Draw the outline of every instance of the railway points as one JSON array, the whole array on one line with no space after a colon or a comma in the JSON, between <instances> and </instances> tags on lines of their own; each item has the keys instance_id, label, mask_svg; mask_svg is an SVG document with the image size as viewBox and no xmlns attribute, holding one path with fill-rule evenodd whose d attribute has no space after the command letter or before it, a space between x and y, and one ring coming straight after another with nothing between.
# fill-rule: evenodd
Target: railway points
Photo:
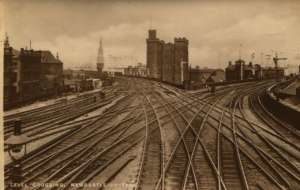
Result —
<instances>
[{"instance_id":1,"label":"railway points","mask_svg":"<svg viewBox=\"0 0 300 190\"><path fill-rule=\"evenodd\" d=\"M14 119L18 118L22 120L23 133L30 136L32 145L36 142L42 143L21 159L23 174L23 183L27 184L24 189L45 189L34 185L34 183L47 184L65 184L58 189L72 189L75 183L77 188L89 184L101 184L102 189L118 189L120 184L129 189L154 189L158 190L167 189L225 189L229 190L234 189L295 189L300 186L300 163L299 132L290 125L272 115L264 104L263 92L277 82L272 80L257 82L250 82L225 86L216 88L216 92L202 91L189 92L169 85L158 82L140 78L118 77L118 85L106 88L105 97L100 97L99 93L93 93L75 98L70 101L57 103L43 107L7 115L5 119L4 133L8 138L14 131ZM7 162L5 168L5 183L10 184L10 177L13 167L12 162ZM55 134L55 138L42 142ZM100 188L96 185L90 189ZM7 146L5 151L10 151Z\"/></svg>"}]
</instances>

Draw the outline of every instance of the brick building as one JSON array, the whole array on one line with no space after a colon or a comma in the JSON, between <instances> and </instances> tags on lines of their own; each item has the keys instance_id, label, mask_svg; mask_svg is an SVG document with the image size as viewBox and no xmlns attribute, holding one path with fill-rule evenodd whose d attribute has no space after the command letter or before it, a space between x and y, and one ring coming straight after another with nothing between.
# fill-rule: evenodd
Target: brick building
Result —
<instances>
[{"instance_id":1,"label":"brick building","mask_svg":"<svg viewBox=\"0 0 300 190\"><path fill-rule=\"evenodd\" d=\"M149 71L149 77L158 80L166 82L180 86L185 85L189 79L188 74L189 76L188 55L188 40L185 38L175 38L173 43L167 43L157 38L156 34L156 30L149 30L149 35L147 40L147 62L146 66Z\"/></svg>"},{"instance_id":2,"label":"brick building","mask_svg":"<svg viewBox=\"0 0 300 190\"><path fill-rule=\"evenodd\" d=\"M137 66L129 66L126 68L124 68L124 75L129 76L145 77L148 77L148 71L146 67L146 66L141 63L138 63Z\"/></svg>"},{"instance_id":3,"label":"brick building","mask_svg":"<svg viewBox=\"0 0 300 190\"><path fill-rule=\"evenodd\" d=\"M64 90L66 92L80 92L90 90L97 88L102 85L102 81L100 79L101 75L99 75L99 71L91 70L81 70L65 69L67 70L63 70ZM102 77L104 76L105 72L102 72Z\"/></svg>"},{"instance_id":4,"label":"brick building","mask_svg":"<svg viewBox=\"0 0 300 190\"><path fill-rule=\"evenodd\" d=\"M282 77L284 76L284 69L282 68L266 67L262 67L258 64L253 65L252 63L246 64L244 60L239 59L233 65L230 61L225 71L226 81L237 81L241 80L258 79L269 79L276 78L277 76L281 78Z\"/></svg>"},{"instance_id":5,"label":"brick building","mask_svg":"<svg viewBox=\"0 0 300 190\"><path fill-rule=\"evenodd\" d=\"M20 66L20 62L18 58L20 52L16 50L11 47L9 43L8 37L6 35L6 38L4 42L4 57L3 61L4 65L3 69L4 69L4 98L4 108L17 104L18 94L20 90L19 86L20 76L19 70Z\"/></svg>"},{"instance_id":6,"label":"brick building","mask_svg":"<svg viewBox=\"0 0 300 190\"><path fill-rule=\"evenodd\" d=\"M41 51L41 68L42 66L41 74L41 78L42 96L49 96L56 95L62 92L63 90L63 64L59 59L58 54L55 58L53 55L50 51Z\"/></svg>"},{"instance_id":7,"label":"brick building","mask_svg":"<svg viewBox=\"0 0 300 190\"><path fill-rule=\"evenodd\" d=\"M234 65L233 63L232 65L231 60L225 70L226 81L234 81L245 80L254 79L255 77L255 67L251 62L247 65L244 60L240 59L236 60Z\"/></svg>"},{"instance_id":8,"label":"brick building","mask_svg":"<svg viewBox=\"0 0 300 190\"><path fill-rule=\"evenodd\" d=\"M226 81L236 81L243 80L244 78L243 74L244 74L243 70L245 65L245 61L240 59L236 61L235 64L232 64L231 60L228 64L228 65L225 70Z\"/></svg>"},{"instance_id":9,"label":"brick building","mask_svg":"<svg viewBox=\"0 0 300 190\"><path fill-rule=\"evenodd\" d=\"M8 41L8 37L6 37L4 48L4 110L18 105L36 100L41 98L48 97L53 95L57 95L62 92L63 86L63 75L62 77L63 63L59 59L54 57L50 51L42 51L40 50L36 51L31 49L29 50L21 48L19 52L10 46Z\"/></svg>"},{"instance_id":10,"label":"brick building","mask_svg":"<svg viewBox=\"0 0 300 190\"><path fill-rule=\"evenodd\" d=\"M261 78L264 79L273 79L271 78L275 79L277 77L281 78L284 77L284 68L278 67L280 68L275 69L277 68L271 67L262 67L261 70Z\"/></svg>"},{"instance_id":11,"label":"brick building","mask_svg":"<svg viewBox=\"0 0 300 190\"><path fill-rule=\"evenodd\" d=\"M19 83L20 87L19 101L21 102L25 102L32 101L41 97L42 89L40 84L42 76L42 68L41 55L41 51L27 50L26 50L22 48L21 49L19 57L21 63L21 67L19 69L20 74L21 78Z\"/></svg>"},{"instance_id":12,"label":"brick building","mask_svg":"<svg viewBox=\"0 0 300 190\"><path fill-rule=\"evenodd\" d=\"M189 73L190 79L190 88L193 89L202 88L214 83L220 83L225 81L225 74L224 70L220 69L212 69L206 68L200 69L199 66L194 67L196 68L190 68L190 75Z\"/></svg>"}]
</instances>

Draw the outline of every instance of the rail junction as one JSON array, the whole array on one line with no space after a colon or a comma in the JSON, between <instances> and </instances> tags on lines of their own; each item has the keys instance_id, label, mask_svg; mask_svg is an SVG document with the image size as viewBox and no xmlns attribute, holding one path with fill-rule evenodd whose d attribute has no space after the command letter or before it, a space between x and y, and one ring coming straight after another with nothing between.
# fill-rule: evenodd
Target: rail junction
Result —
<instances>
[{"instance_id":1,"label":"rail junction","mask_svg":"<svg viewBox=\"0 0 300 190\"><path fill-rule=\"evenodd\" d=\"M44 186L37 186L33 184L64 184L63 186L47 187L49 189L75 189L74 184L78 185L76 189L138 189L161 190L185 189L206 190L250 190L254 189L273 190L300 189L300 134L295 127L277 118L264 106L262 98L266 90L277 82L272 80L230 85L220 87L213 93L206 91L186 91L161 83L144 79L120 77L112 87L105 87L103 91L105 95L96 92L80 96L71 100L63 100L54 104L18 113L4 116L4 138L7 139L13 132L14 120L19 118L22 122L22 132L32 139L27 146L40 142L49 137L54 137L33 149L21 159L23 189L47 189ZM8 190L11 180L12 166L13 162L6 158L5 175L5 183ZM102 184L101 187L86 187L90 184ZM9 147L5 145L5 151L9 152Z\"/></svg>"}]
</instances>

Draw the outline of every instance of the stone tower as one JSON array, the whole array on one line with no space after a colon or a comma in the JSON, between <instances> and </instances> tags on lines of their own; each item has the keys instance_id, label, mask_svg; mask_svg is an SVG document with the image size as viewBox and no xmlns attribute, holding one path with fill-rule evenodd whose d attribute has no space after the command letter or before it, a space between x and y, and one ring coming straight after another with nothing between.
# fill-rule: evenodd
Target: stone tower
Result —
<instances>
[{"instance_id":1,"label":"stone tower","mask_svg":"<svg viewBox=\"0 0 300 190\"><path fill-rule=\"evenodd\" d=\"M174 79L174 44L172 43L166 43L163 48L163 60L162 79L164 82L173 83Z\"/></svg>"},{"instance_id":2,"label":"stone tower","mask_svg":"<svg viewBox=\"0 0 300 190\"><path fill-rule=\"evenodd\" d=\"M188 61L189 63L188 56L188 40L185 38L175 38L174 41L174 84L178 85L182 85L184 82L188 80Z\"/></svg>"},{"instance_id":3,"label":"stone tower","mask_svg":"<svg viewBox=\"0 0 300 190\"><path fill-rule=\"evenodd\" d=\"M156 30L149 30L148 37L146 41L147 43L147 62L146 66L149 71L149 77L155 79L161 80L162 78L162 54L163 42L159 40L156 36Z\"/></svg>"}]
</instances>

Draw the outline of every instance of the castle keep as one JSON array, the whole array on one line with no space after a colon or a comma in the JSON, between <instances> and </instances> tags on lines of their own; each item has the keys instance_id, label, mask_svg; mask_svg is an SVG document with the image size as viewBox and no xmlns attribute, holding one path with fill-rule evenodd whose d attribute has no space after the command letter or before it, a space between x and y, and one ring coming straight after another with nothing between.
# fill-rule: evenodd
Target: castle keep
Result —
<instances>
[{"instance_id":1,"label":"castle keep","mask_svg":"<svg viewBox=\"0 0 300 190\"><path fill-rule=\"evenodd\" d=\"M149 71L149 77L158 80L177 85L184 85L188 79L188 40L185 38L175 38L173 43L166 43L158 38L157 38L156 34L156 30L149 30L149 33L147 41L147 62L146 66Z\"/></svg>"}]
</instances>

